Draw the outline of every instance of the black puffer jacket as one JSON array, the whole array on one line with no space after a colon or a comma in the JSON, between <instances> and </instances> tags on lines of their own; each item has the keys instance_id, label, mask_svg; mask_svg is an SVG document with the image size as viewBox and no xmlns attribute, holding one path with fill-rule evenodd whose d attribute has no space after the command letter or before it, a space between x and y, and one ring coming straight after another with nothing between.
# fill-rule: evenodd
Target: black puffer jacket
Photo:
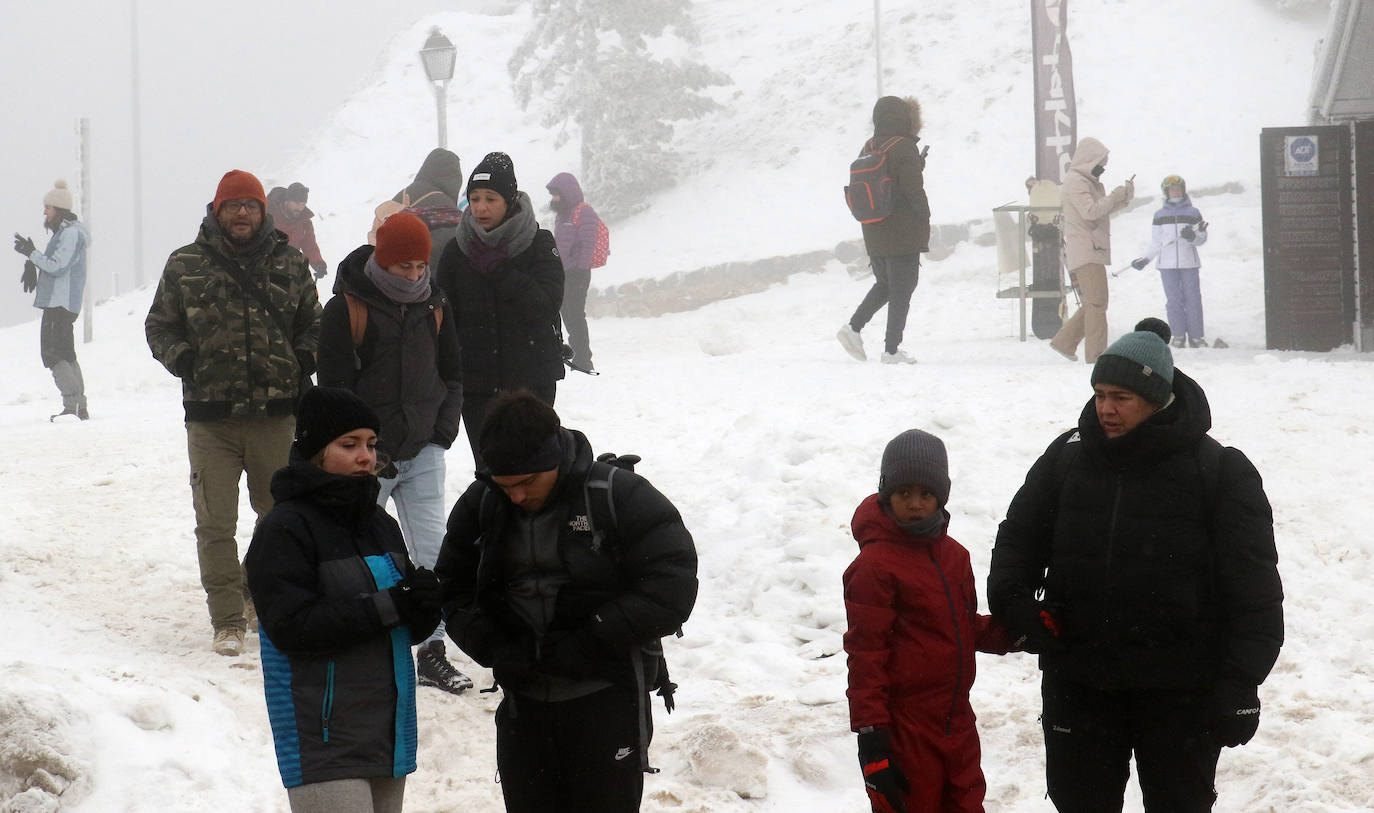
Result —
<instances>
[{"instance_id":1,"label":"black puffer jacket","mask_svg":"<svg viewBox=\"0 0 1374 813\"><path fill-rule=\"evenodd\" d=\"M382 422L377 447L394 460L411 460L430 442L449 448L458 431L462 401L461 356L455 320L446 296L435 285L427 302L402 306L385 297L363 271L375 248L366 244L353 251L340 265L334 296L326 305L321 321L318 375L320 385L350 389L375 410ZM355 349L346 294L354 296L365 304L368 314L363 340ZM442 319L436 320L435 311L445 312Z\"/></svg>"},{"instance_id":2,"label":"black puffer jacket","mask_svg":"<svg viewBox=\"0 0 1374 813\"><path fill-rule=\"evenodd\" d=\"M463 349L462 377L465 393L493 394L501 390L542 387L565 378L559 334L564 272L551 232L539 228L528 248L519 254L503 261L490 274L475 271L455 240L448 243L439 266L437 281L455 307L460 343Z\"/></svg>"},{"instance_id":3,"label":"black puffer jacket","mask_svg":"<svg viewBox=\"0 0 1374 813\"><path fill-rule=\"evenodd\" d=\"M534 657L540 657L540 637L579 636L585 657L580 674L633 686L632 654L680 628L692 610L697 595L697 558L693 540L673 504L644 478L625 470L616 471L611 499L617 529L601 546L594 545L583 486L594 461L590 445L580 432L563 429L564 458L556 485L540 514L554 511L556 521L542 526L561 529L556 545L563 573L550 580L567 579L559 586L545 630L533 630L514 607L526 597L512 594L507 528L517 510L498 489L480 480L472 484L454 505L436 568L444 590L446 633L474 660L489 667L497 651L506 645L529 646ZM484 524L483 497L488 501Z\"/></svg>"},{"instance_id":4,"label":"black puffer jacket","mask_svg":"<svg viewBox=\"0 0 1374 813\"><path fill-rule=\"evenodd\" d=\"M1124 436L1108 440L1102 431L1091 399L1081 414L1078 429L1059 437L1032 467L999 528L988 583L988 599L993 615L1018 634L1038 625L1042 605L1059 620L1062 646L1041 655L1041 669L1101 689L1192 689L1206 687L1223 678L1259 686L1272 668L1283 640L1282 598L1271 510L1258 473L1242 452L1230 447L1220 451L1216 476L1201 473L1208 456L1199 451L1212 422L1204 392L1194 381L1176 369L1173 388L1176 401ZM1043 605L1034 597L1043 588Z\"/></svg>"},{"instance_id":5,"label":"black puffer jacket","mask_svg":"<svg viewBox=\"0 0 1374 813\"><path fill-rule=\"evenodd\" d=\"M277 503L256 529L243 563L262 629L262 659L266 698L283 782L286 787L340 779L398 776L415 771L416 733L414 668L409 646L424 640L438 624L438 614L426 622L405 627L387 588L413 572L397 522L376 506L377 479L331 475L293 455L292 464L274 474L271 488Z\"/></svg>"}]
</instances>

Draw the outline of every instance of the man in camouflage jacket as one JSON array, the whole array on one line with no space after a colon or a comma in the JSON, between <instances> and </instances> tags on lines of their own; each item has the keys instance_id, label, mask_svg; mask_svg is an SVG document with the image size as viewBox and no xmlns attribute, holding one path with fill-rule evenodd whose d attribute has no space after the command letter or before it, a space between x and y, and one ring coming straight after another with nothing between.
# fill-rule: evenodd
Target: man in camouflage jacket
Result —
<instances>
[{"instance_id":1,"label":"man in camouflage jacket","mask_svg":"<svg viewBox=\"0 0 1374 813\"><path fill-rule=\"evenodd\" d=\"M273 506L269 486L272 474L286 464L295 429L293 410L303 384L314 370L321 308L307 259L272 224L261 183L251 174L234 169L223 177L194 242L170 254L144 326L151 354L182 381L200 572L214 633L213 650L222 655L239 655L251 613L235 539L239 479L246 471L250 501L259 519Z\"/></svg>"}]
</instances>

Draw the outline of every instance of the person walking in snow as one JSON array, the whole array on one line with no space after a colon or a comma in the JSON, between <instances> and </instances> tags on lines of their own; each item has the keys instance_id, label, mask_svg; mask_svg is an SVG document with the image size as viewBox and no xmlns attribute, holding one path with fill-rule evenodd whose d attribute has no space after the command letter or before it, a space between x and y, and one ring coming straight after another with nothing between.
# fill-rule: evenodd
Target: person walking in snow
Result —
<instances>
[{"instance_id":1,"label":"person walking in snow","mask_svg":"<svg viewBox=\"0 0 1374 813\"><path fill-rule=\"evenodd\" d=\"M483 466L477 440L488 403L501 391L526 388L552 407L555 400L557 382L565 376L559 325L565 275L553 235L539 227L529 195L518 190L513 164L507 153L495 152L487 154L470 175L466 193L470 205L460 224L457 236L443 252L436 279L454 306L462 354L463 405L462 416L477 467Z\"/></svg>"},{"instance_id":2,"label":"person walking in snow","mask_svg":"<svg viewBox=\"0 0 1374 813\"><path fill-rule=\"evenodd\" d=\"M567 341L573 352L572 363L583 370L594 370L585 310L600 219L594 209L586 203L579 182L571 173L564 172L556 175L546 186L551 195L551 207L555 214L554 236L564 269L565 279L561 313L567 332Z\"/></svg>"},{"instance_id":3,"label":"person walking in snow","mask_svg":"<svg viewBox=\"0 0 1374 813\"><path fill-rule=\"evenodd\" d=\"M376 449L386 465L379 475L378 504L394 501L411 559L421 566L433 569L445 531L445 455L458 433L462 401L461 362L457 331L447 297L433 285L428 260L431 254L431 233L416 215L403 211L388 218L377 231L377 246L362 245L339 265L335 296L325 306L321 322L318 383L353 391L378 413L382 422ZM471 681L448 662L441 623L421 646L417 655L419 683L457 694L472 686Z\"/></svg>"},{"instance_id":4,"label":"person walking in snow","mask_svg":"<svg viewBox=\"0 0 1374 813\"><path fill-rule=\"evenodd\" d=\"M448 635L475 661L490 668L504 695L495 715L497 765L507 812L534 813L557 810L627 813L639 810L653 724L649 692L656 688L671 712L672 692L659 639L680 630L693 609L698 587L696 550L691 536L673 504L641 475L597 459L583 433L563 427L556 412L533 393L514 390L494 399L478 440L487 468L453 506L438 565Z\"/></svg>"},{"instance_id":5,"label":"person walking in snow","mask_svg":"<svg viewBox=\"0 0 1374 813\"><path fill-rule=\"evenodd\" d=\"M439 582L432 572L411 564L398 523L377 505L376 444L381 422L369 405L347 390L315 386L302 397L289 464L273 474L272 491L277 503L256 528L243 564L262 628L261 649L265 696L280 772L292 813L400 813L407 775L416 770L417 730L413 644L425 640L439 621Z\"/></svg>"},{"instance_id":6,"label":"person walking in snow","mask_svg":"<svg viewBox=\"0 0 1374 813\"><path fill-rule=\"evenodd\" d=\"M200 575L214 632L212 651L228 656L240 655L251 612L235 539L241 477L246 474L250 502L259 520L272 508L271 475L286 463L294 432L294 408L315 366L321 308L305 255L290 245L265 211L266 199L261 182L250 173L233 169L221 179L195 241L174 251L168 259L144 325L150 352L167 370L181 380Z\"/></svg>"},{"instance_id":7,"label":"person walking in snow","mask_svg":"<svg viewBox=\"0 0 1374 813\"><path fill-rule=\"evenodd\" d=\"M267 212L271 217L276 228L286 234L289 244L298 249L304 254L317 280L327 273L328 267L317 241L313 224L314 213L307 205L310 190L299 182L293 182L287 188L275 187L267 194Z\"/></svg>"},{"instance_id":8,"label":"person walking in snow","mask_svg":"<svg viewBox=\"0 0 1374 813\"><path fill-rule=\"evenodd\" d=\"M852 531L861 551L842 576L848 627L843 640L848 659L850 724L858 736L859 760L874 813L981 812L987 785L980 767L981 750L969 694L975 675L975 651L1005 655L1011 643L1004 629L989 616L980 614L968 550L948 535L950 482L945 444L937 437L913 428L893 438L883 451L878 492L864 499L853 516Z\"/></svg>"},{"instance_id":9,"label":"person walking in snow","mask_svg":"<svg viewBox=\"0 0 1374 813\"><path fill-rule=\"evenodd\" d=\"M40 358L45 368L50 370L62 400L62 409L49 420L64 415L74 415L83 422L89 418L83 375L76 355L73 326L81 309L87 273L87 251L90 241L89 233L73 211L73 196L64 179L59 179L43 199L44 227L53 234L43 252L38 251L32 239L15 234L14 249L26 259L21 282L25 293L34 292L33 306L42 310L40 325Z\"/></svg>"},{"instance_id":10,"label":"person walking in snow","mask_svg":"<svg viewBox=\"0 0 1374 813\"><path fill-rule=\"evenodd\" d=\"M1207 225L1198 209L1190 202L1184 179L1177 175L1169 175L1160 183L1165 199L1164 204L1154 215L1149 248L1145 255L1132 261L1131 266L1138 270L1143 269L1151 260L1156 260L1166 298L1166 314L1173 338L1172 347L1181 348L1186 344L1191 348L1207 347L1200 288L1200 256L1197 250L1208 238Z\"/></svg>"},{"instance_id":11,"label":"person walking in snow","mask_svg":"<svg viewBox=\"0 0 1374 813\"><path fill-rule=\"evenodd\" d=\"M860 154L873 152L887 139L897 137L898 141L886 151L886 173L895 183L893 212L879 222L862 223L862 232L874 277L873 284L849 320L837 333L838 341L853 358L863 362L867 357L860 333L881 307L888 306L882 363L915 363L915 358L900 349L912 296L917 286L921 253L929 251L930 211L923 181L925 156L917 147L921 125L920 107L915 99L884 96L876 102L873 112L874 136L861 147Z\"/></svg>"},{"instance_id":12,"label":"person walking in snow","mask_svg":"<svg viewBox=\"0 0 1374 813\"><path fill-rule=\"evenodd\" d=\"M376 209L372 228L368 236L368 243L375 246L377 228L394 212L408 210L420 217L431 230L431 253L429 268L437 269L442 252L457 233L457 227L462 215L462 190L464 179L459 158L456 154L444 148L435 148L426 156L413 181Z\"/></svg>"},{"instance_id":13,"label":"person walking in snow","mask_svg":"<svg viewBox=\"0 0 1374 813\"><path fill-rule=\"evenodd\" d=\"M1079 415L1077 428L1060 435L1031 468L998 529L986 591L993 615L1039 657L1048 794L1059 811L1120 811L1133 757L1146 811L1206 811L1215 803L1214 781L1220 749L1248 743L1261 721L1258 691L1275 662L1284 638L1282 600L1271 509L1258 472L1244 454L1209 437L1212 415L1202 387L1174 366L1166 323L1147 318L1097 357L1091 376L1094 394Z\"/></svg>"},{"instance_id":14,"label":"person walking in snow","mask_svg":"<svg viewBox=\"0 0 1374 813\"><path fill-rule=\"evenodd\" d=\"M1129 179L1107 194L1101 180L1110 152L1097 138L1087 137L1079 140L1065 177L1062 197L1065 264L1081 299L1079 308L1066 320L1050 342L1052 348L1069 360L1076 361L1078 344L1083 342L1085 361L1092 365L1107 346L1108 330L1106 314L1108 305L1107 266L1111 261L1110 238L1110 215L1127 207L1134 195L1133 180Z\"/></svg>"}]
</instances>

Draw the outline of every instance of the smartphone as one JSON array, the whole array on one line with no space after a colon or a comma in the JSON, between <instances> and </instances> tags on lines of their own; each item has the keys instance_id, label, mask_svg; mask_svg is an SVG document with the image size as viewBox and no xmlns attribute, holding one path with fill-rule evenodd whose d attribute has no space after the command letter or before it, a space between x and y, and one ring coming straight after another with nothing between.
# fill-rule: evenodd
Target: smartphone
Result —
<instances>
[{"instance_id":1,"label":"smartphone","mask_svg":"<svg viewBox=\"0 0 1374 813\"><path fill-rule=\"evenodd\" d=\"M925 145L922 150L920 154L923 158L927 156L930 149L930 145Z\"/></svg>"}]
</instances>

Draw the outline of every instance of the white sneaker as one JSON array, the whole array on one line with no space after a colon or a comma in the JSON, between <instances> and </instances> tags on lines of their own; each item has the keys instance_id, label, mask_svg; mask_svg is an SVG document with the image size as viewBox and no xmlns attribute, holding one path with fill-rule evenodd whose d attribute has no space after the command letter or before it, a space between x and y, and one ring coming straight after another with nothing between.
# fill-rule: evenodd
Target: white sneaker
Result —
<instances>
[{"instance_id":1,"label":"white sneaker","mask_svg":"<svg viewBox=\"0 0 1374 813\"><path fill-rule=\"evenodd\" d=\"M234 628L224 628L215 633L211 649L217 654L225 656L237 656L241 654L244 646L244 631Z\"/></svg>"},{"instance_id":2,"label":"white sneaker","mask_svg":"<svg viewBox=\"0 0 1374 813\"><path fill-rule=\"evenodd\" d=\"M839 342L850 356L859 361L866 361L867 357L860 334L849 325L845 323L836 334Z\"/></svg>"},{"instance_id":3,"label":"white sneaker","mask_svg":"<svg viewBox=\"0 0 1374 813\"><path fill-rule=\"evenodd\" d=\"M904 351L899 350L894 353L884 352L881 357L881 363L886 364L914 364L918 362L915 358Z\"/></svg>"}]
</instances>

